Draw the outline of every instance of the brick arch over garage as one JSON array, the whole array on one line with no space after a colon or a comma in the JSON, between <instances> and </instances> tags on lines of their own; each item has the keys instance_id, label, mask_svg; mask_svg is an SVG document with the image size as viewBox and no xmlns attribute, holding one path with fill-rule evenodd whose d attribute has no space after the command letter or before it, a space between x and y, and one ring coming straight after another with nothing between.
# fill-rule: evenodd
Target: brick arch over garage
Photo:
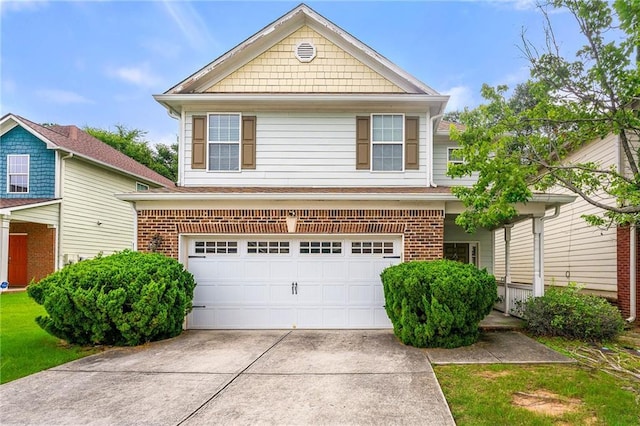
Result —
<instances>
[{"instance_id":1,"label":"brick arch over garage","mask_svg":"<svg viewBox=\"0 0 640 426\"><path fill-rule=\"evenodd\" d=\"M161 237L159 251L178 260L178 242L180 234L288 234L287 217L296 217L295 234L400 234L404 235L404 260L426 260L442 258L444 234L444 211L438 210L404 209L399 210L379 209L237 209L219 210L211 209L138 210L138 250L148 251L154 238Z\"/></svg>"}]
</instances>

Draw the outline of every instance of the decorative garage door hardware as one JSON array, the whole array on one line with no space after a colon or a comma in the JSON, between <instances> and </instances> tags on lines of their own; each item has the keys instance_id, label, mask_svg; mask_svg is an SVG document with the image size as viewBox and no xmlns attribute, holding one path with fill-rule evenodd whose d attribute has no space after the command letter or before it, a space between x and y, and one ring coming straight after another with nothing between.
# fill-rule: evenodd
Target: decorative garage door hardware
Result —
<instances>
[{"instance_id":1,"label":"decorative garage door hardware","mask_svg":"<svg viewBox=\"0 0 640 426\"><path fill-rule=\"evenodd\" d=\"M298 293L298 283L296 282L292 282L292 293L293 295L297 295Z\"/></svg>"}]
</instances>

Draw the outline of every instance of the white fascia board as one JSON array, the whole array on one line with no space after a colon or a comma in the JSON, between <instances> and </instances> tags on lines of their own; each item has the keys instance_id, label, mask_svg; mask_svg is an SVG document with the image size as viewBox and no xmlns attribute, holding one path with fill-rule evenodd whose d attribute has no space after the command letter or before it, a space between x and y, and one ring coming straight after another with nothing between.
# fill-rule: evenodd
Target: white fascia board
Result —
<instances>
[{"instance_id":1,"label":"white fascia board","mask_svg":"<svg viewBox=\"0 0 640 426\"><path fill-rule=\"evenodd\" d=\"M62 202L62 199L57 199L55 200L51 200L43 202L23 205L1 209L0 210L0 216L5 215L10 215L11 212L23 210L33 208L46 206L54 204L58 204Z\"/></svg>"},{"instance_id":2,"label":"white fascia board","mask_svg":"<svg viewBox=\"0 0 640 426\"><path fill-rule=\"evenodd\" d=\"M190 94L154 95L154 99L169 109L175 111L180 111L187 107L200 107L211 106L216 108L239 109L248 108L254 110L272 110L276 108L288 109L293 108L297 110L304 108L311 110L356 110L376 108L382 111L389 111L413 109L424 111L433 107L438 109L448 101L449 97L417 94L320 94L245 94L208 93L204 94Z\"/></svg>"},{"instance_id":3,"label":"white fascia board","mask_svg":"<svg viewBox=\"0 0 640 426\"><path fill-rule=\"evenodd\" d=\"M144 193L124 193L116 194L116 198L126 201L169 201L192 200L208 201L223 200L347 200L360 201L375 200L398 201L459 201L455 195L439 193L430 194L412 193L402 193L398 194L390 193L237 193ZM575 200L576 196L553 194L535 194L529 203L542 203L547 208L570 203Z\"/></svg>"}]
</instances>

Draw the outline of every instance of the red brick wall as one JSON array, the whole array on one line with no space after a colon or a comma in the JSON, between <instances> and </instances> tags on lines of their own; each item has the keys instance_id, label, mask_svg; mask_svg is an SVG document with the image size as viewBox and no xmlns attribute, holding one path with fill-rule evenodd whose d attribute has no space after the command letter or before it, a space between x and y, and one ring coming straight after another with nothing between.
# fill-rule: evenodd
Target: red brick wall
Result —
<instances>
[{"instance_id":1,"label":"red brick wall","mask_svg":"<svg viewBox=\"0 0 640 426\"><path fill-rule=\"evenodd\" d=\"M617 232L617 271L618 293L618 305L622 312L625 318L630 316L630 227L618 227ZM638 291L640 282L640 274L636 273L636 307L640 309L640 292ZM636 258L640 261L640 235L638 235L638 228L636 228ZM636 264L640 264L637 260Z\"/></svg>"},{"instance_id":2,"label":"red brick wall","mask_svg":"<svg viewBox=\"0 0 640 426\"><path fill-rule=\"evenodd\" d=\"M178 258L178 237L179 233L254 234L270 234L287 233L286 218L293 213L297 219L296 232L300 234L339 234L343 233L364 234L387 233L404 234L404 260L420 260L442 258L444 227L444 213L440 210L346 210L342 209L328 210L313 209L287 210L142 210L138 212L138 250L147 252L154 236L158 235L163 240L159 251L175 258Z\"/></svg>"},{"instance_id":3,"label":"red brick wall","mask_svg":"<svg viewBox=\"0 0 640 426\"><path fill-rule=\"evenodd\" d=\"M33 279L38 281L54 271L55 263L55 229L50 229L46 225L34 223L22 223L10 222L10 233L27 233L27 251L28 255L27 262L28 283Z\"/></svg>"}]
</instances>

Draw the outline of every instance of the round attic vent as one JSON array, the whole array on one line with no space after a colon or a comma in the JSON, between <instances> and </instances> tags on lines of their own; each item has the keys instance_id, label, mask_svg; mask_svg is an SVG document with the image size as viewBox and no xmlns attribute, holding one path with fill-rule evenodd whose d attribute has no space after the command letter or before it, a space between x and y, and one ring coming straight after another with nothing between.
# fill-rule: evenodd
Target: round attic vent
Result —
<instances>
[{"instance_id":1,"label":"round attic vent","mask_svg":"<svg viewBox=\"0 0 640 426\"><path fill-rule=\"evenodd\" d=\"M316 54L316 47L310 42L305 41L298 44L295 49L295 55L297 59L301 62L310 62L315 58Z\"/></svg>"}]
</instances>

